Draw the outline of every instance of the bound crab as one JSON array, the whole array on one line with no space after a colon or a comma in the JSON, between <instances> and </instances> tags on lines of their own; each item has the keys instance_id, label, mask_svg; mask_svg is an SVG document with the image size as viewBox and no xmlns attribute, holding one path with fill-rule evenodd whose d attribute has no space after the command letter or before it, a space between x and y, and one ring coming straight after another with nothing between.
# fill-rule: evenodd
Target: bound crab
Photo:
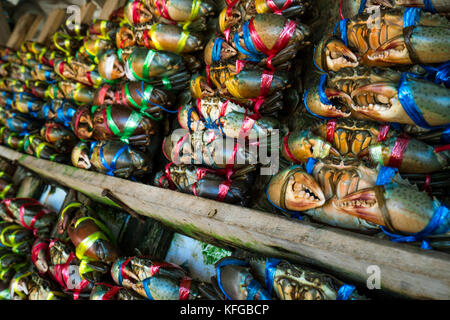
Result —
<instances>
[{"instance_id":1,"label":"bound crab","mask_svg":"<svg viewBox=\"0 0 450 320\"><path fill-rule=\"evenodd\" d=\"M35 157L56 162L63 163L67 162L68 158L66 154L62 153L60 149L57 146L50 143L45 140L47 138L42 138L41 136L32 134L34 135L27 135L24 141L23 150L28 154L35 156Z\"/></svg>"},{"instance_id":2,"label":"bound crab","mask_svg":"<svg viewBox=\"0 0 450 320\"><path fill-rule=\"evenodd\" d=\"M231 170L216 170L190 165L175 165L172 163L166 166L165 171L157 173L155 177L154 184L160 187L174 189L197 196L225 202L238 204L244 206L248 205L250 198L250 186L254 179L252 172L257 169L254 167L243 168L234 172Z\"/></svg>"},{"instance_id":3,"label":"bound crab","mask_svg":"<svg viewBox=\"0 0 450 320\"><path fill-rule=\"evenodd\" d=\"M262 134L270 136L273 130L277 130L281 127L279 123L276 119L269 117L261 117L248 111L247 109L229 100L224 100L217 97L208 97L201 99L196 99L194 102L181 106L178 112L178 121L181 127L190 131L199 131L207 129L219 129L224 136L232 138L246 137L250 140L257 140Z\"/></svg>"},{"instance_id":4,"label":"bound crab","mask_svg":"<svg viewBox=\"0 0 450 320\"><path fill-rule=\"evenodd\" d=\"M285 260L270 258L255 258L253 257L249 259L249 264L253 273L258 280L264 284L269 294L275 295L279 300L361 300L365 298L358 293L353 285L346 284L330 275L301 266L292 264Z\"/></svg>"},{"instance_id":5,"label":"bound crab","mask_svg":"<svg viewBox=\"0 0 450 320\"><path fill-rule=\"evenodd\" d=\"M36 237L44 237L49 234L51 228L56 219L56 214L52 211L44 206L37 200L30 198L7 198L2 201L0 207L0 216L6 221L11 222L15 222L27 229L32 231Z\"/></svg>"},{"instance_id":6,"label":"bound crab","mask_svg":"<svg viewBox=\"0 0 450 320\"><path fill-rule=\"evenodd\" d=\"M320 118L347 117L351 116L358 119L373 120L384 122L394 122L411 125L416 125L428 129L435 127L444 126L450 122L448 111L449 106L445 99L450 95L450 89L430 81L416 74L410 73L402 73L390 70L382 70L375 68L368 68L360 67L356 69L345 68L332 73L330 77L322 75L318 86L307 90L304 97L305 108L311 113Z\"/></svg>"},{"instance_id":7,"label":"bound crab","mask_svg":"<svg viewBox=\"0 0 450 320\"><path fill-rule=\"evenodd\" d=\"M236 170L251 164L259 163L259 159L257 154L258 146L262 145L257 141L250 144L234 139L224 138L218 130L214 130L194 131L191 135L187 130L181 129L175 131L164 139L162 148L165 156L168 160L177 164L200 164L215 169L220 169L231 168Z\"/></svg>"},{"instance_id":8,"label":"bound crab","mask_svg":"<svg viewBox=\"0 0 450 320\"><path fill-rule=\"evenodd\" d=\"M327 36L316 46L314 56L315 63L321 70L330 71L336 71L345 67L355 67L360 63L372 66L388 66L397 65L441 63L450 60L450 43L449 39L450 33L449 23L446 18L428 13L423 13L416 7L403 10L381 10L380 28L368 28L367 22L370 16L368 13L361 13L350 19L341 20L338 24L338 29L335 36ZM429 53L432 48L433 54Z\"/></svg>"},{"instance_id":9,"label":"bound crab","mask_svg":"<svg viewBox=\"0 0 450 320\"><path fill-rule=\"evenodd\" d=\"M206 283L202 283L194 280L187 276L187 273L179 266L174 264L161 261L157 261L151 258L137 257L131 257L127 258L120 258L112 265L111 272L112 277L117 284L132 289L139 294L144 297L151 300L182 300L207 299L213 299L216 297L212 288Z\"/></svg>"},{"instance_id":10,"label":"bound crab","mask_svg":"<svg viewBox=\"0 0 450 320\"><path fill-rule=\"evenodd\" d=\"M92 142L90 147L86 142L80 142L73 148L71 156L72 164L76 167L84 169L89 169L93 168L97 171L123 178L140 177L145 175L152 171L152 166L149 154L139 151L120 141L102 141L100 142Z\"/></svg>"},{"instance_id":11,"label":"bound crab","mask_svg":"<svg viewBox=\"0 0 450 320\"><path fill-rule=\"evenodd\" d=\"M180 54L192 53L204 49L204 41L200 33L192 32L194 31L185 30L175 25L171 25L160 23L155 23L153 24L145 24L133 27L124 25L119 30L116 35L116 46L121 49L135 45L145 47L149 49L162 50Z\"/></svg>"},{"instance_id":12,"label":"bound crab","mask_svg":"<svg viewBox=\"0 0 450 320\"><path fill-rule=\"evenodd\" d=\"M157 88L142 81L140 82L126 82L114 88L109 85L104 85L96 91L94 99L94 104L100 106L105 105L118 104L130 107L140 112L144 115L156 121L162 120L164 111L171 113L178 112L174 108L174 96L170 92L160 88Z\"/></svg>"},{"instance_id":13,"label":"bound crab","mask_svg":"<svg viewBox=\"0 0 450 320\"><path fill-rule=\"evenodd\" d=\"M100 261L106 263L111 263L117 259L118 255L118 250L115 244L115 240L110 231L100 220L96 219L93 211L90 207L86 206L79 202L74 202L65 207L58 221L58 233L61 234L66 230L75 248L76 258L88 261Z\"/></svg>"},{"instance_id":14,"label":"bound crab","mask_svg":"<svg viewBox=\"0 0 450 320\"><path fill-rule=\"evenodd\" d=\"M99 67L99 71L102 77L108 80L114 80L122 78L125 76L131 81L144 81L155 86L163 87L167 89L179 90L185 88L190 78L190 76L186 69L185 62L181 56L171 52L150 50L143 48L132 48L132 50L119 51L119 55L112 51L108 51L100 58Z\"/></svg>"},{"instance_id":15,"label":"bound crab","mask_svg":"<svg viewBox=\"0 0 450 320\"><path fill-rule=\"evenodd\" d=\"M207 78L194 76L190 84L190 88L193 98L202 98L217 95L225 99L230 99L246 106L251 109L256 113L268 114L277 112L282 109L283 103L282 101L283 95L282 91L290 87L288 76L286 72L278 71L273 72L258 68L250 67L242 69L233 64L229 64L225 66L218 66L210 67L208 77L212 83L210 85ZM213 89L214 86L217 90Z\"/></svg>"},{"instance_id":16,"label":"bound crab","mask_svg":"<svg viewBox=\"0 0 450 320\"><path fill-rule=\"evenodd\" d=\"M53 145L62 153L70 152L78 140L70 129L69 129L62 124L53 122L46 122L44 127L41 128L40 135L49 143Z\"/></svg>"},{"instance_id":17,"label":"bound crab","mask_svg":"<svg viewBox=\"0 0 450 320\"><path fill-rule=\"evenodd\" d=\"M238 52L237 59L242 60L246 60L264 65L273 70L279 64L285 63L294 58L299 49L309 44L305 39L309 37L310 33L309 27L279 15L273 14L257 14L248 21L242 22L239 25L230 27L232 31L224 32L225 40L235 48ZM220 53L223 48L219 47L215 50Z\"/></svg>"},{"instance_id":18,"label":"bound crab","mask_svg":"<svg viewBox=\"0 0 450 320\"><path fill-rule=\"evenodd\" d=\"M138 146L149 146L153 140L152 136L156 135L159 126L157 122L128 107L120 105L111 105L113 106L94 107L91 109L85 106L78 109L72 120L72 128L78 138L82 140L120 140L123 142Z\"/></svg>"},{"instance_id":19,"label":"bound crab","mask_svg":"<svg viewBox=\"0 0 450 320\"><path fill-rule=\"evenodd\" d=\"M344 163L334 164L319 162L307 169L311 174L306 173L300 166L292 166L283 170L273 177L267 187L267 196L269 201L282 210L300 211L320 222L343 228L364 231L377 230L381 227L386 228L397 241L414 241L421 240L430 235L447 234L449 224L448 209L436 199L432 199L424 192L419 190L395 175L395 171L382 169L377 172L360 164L348 166ZM413 236L412 240L405 240L401 237L406 234ZM429 223L433 219L438 219L442 219L439 224Z\"/></svg>"},{"instance_id":20,"label":"bound crab","mask_svg":"<svg viewBox=\"0 0 450 320\"><path fill-rule=\"evenodd\" d=\"M336 128L337 124L332 121L332 125L317 127L318 132L322 137L314 135L310 130L299 130L293 131L284 136L280 144L281 154L285 159L293 163L306 163L309 158L323 159L329 155L338 156L355 154L359 157L368 159L373 163L397 168L403 173L429 173L442 170L448 166L449 162L448 150L441 151L421 141L405 135L393 135L386 139L386 135L377 131L376 126L349 126L344 123ZM332 146L332 144L340 149L341 153ZM377 142L373 139L377 136ZM383 140L378 141L383 136Z\"/></svg>"},{"instance_id":21,"label":"bound crab","mask_svg":"<svg viewBox=\"0 0 450 320\"><path fill-rule=\"evenodd\" d=\"M124 287L111 285L106 283L99 283L94 286L91 292L89 299L92 300L144 300L144 298L139 295L132 290Z\"/></svg>"}]
</instances>

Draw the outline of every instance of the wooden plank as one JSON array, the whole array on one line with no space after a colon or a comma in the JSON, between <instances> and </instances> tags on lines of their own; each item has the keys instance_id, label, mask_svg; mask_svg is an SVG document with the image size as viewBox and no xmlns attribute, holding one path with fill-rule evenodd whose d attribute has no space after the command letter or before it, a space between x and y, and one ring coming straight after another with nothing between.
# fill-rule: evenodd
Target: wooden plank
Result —
<instances>
[{"instance_id":1,"label":"wooden plank","mask_svg":"<svg viewBox=\"0 0 450 320\"><path fill-rule=\"evenodd\" d=\"M99 16L99 19L105 20L108 19L111 13L118 8L124 5L126 1L120 0L106 0L103 6Z\"/></svg>"},{"instance_id":2,"label":"wooden plank","mask_svg":"<svg viewBox=\"0 0 450 320\"><path fill-rule=\"evenodd\" d=\"M95 12L98 8L96 4L92 2L90 2L82 6L81 11L80 23L90 24L92 21L93 16Z\"/></svg>"},{"instance_id":3,"label":"wooden plank","mask_svg":"<svg viewBox=\"0 0 450 320\"><path fill-rule=\"evenodd\" d=\"M25 40L32 40L35 36L37 32L43 18L43 17L39 15L35 18L26 35L24 39Z\"/></svg>"},{"instance_id":4,"label":"wooden plank","mask_svg":"<svg viewBox=\"0 0 450 320\"><path fill-rule=\"evenodd\" d=\"M21 44L29 34L30 29L33 28L36 32L35 20L39 17L35 14L27 13L20 17L6 45L6 46L11 48L17 50Z\"/></svg>"},{"instance_id":5,"label":"wooden plank","mask_svg":"<svg viewBox=\"0 0 450 320\"><path fill-rule=\"evenodd\" d=\"M122 201L140 214L156 219L179 232L203 241L221 243L261 253L268 256L287 258L292 261L313 265L351 282L365 286L369 275L367 267L375 265L380 268L381 289L413 298L430 299L450 299L450 254L422 249L404 244L400 244L326 226L313 224L287 218L264 212L218 202L138 183L40 159L0 146L0 155L10 160L17 160L19 164L46 178L51 179L62 185L75 189L98 201L112 205L111 201L101 195L105 185Z\"/></svg>"},{"instance_id":6,"label":"wooden plank","mask_svg":"<svg viewBox=\"0 0 450 320\"><path fill-rule=\"evenodd\" d=\"M40 43L45 44L47 44L53 35L61 25L64 21L66 17L66 11L63 9L54 9L48 16L40 33L36 40Z\"/></svg>"},{"instance_id":7,"label":"wooden plank","mask_svg":"<svg viewBox=\"0 0 450 320\"><path fill-rule=\"evenodd\" d=\"M0 45L6 45L7 42L11 34L11 31L5 15L3 11L2 5L0 2L0 30L2 30L0 33Z\"/></svg>"}]
</instances>

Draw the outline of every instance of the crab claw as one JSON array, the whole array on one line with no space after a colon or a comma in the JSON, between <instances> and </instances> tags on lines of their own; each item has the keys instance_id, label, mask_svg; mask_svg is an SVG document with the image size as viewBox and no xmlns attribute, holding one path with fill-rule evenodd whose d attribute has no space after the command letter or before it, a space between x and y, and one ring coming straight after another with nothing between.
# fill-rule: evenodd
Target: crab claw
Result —
<instances>
[{"instance_id":1,"label":"crab claw","mask_svg":"<svg viewBox=\"0 0 450 320\"><path fill-rule=\"evenodd\" d=\"M88 170L91 168L91 164L89 156L89 150L88 145L84 142L79 142L72 150L71 158L72 162L72 163L75 167L84 169Z\"/></svg>"},{"instance_id":2,"label":"crab claw","mask_svg":"<svg viewBox=\"0 0 450 320\"><path fill-rule=\"evenodd\" d=\"M305 172L297 166L293 166L282 171L273 177L270 182L268 189L268 196L273 203L279 207L295 211L303 211L322 206L325 202L325 197L320 187L313 177Z\"/></svg>"},{"instance_id":3,"label":"crab claw","mask_svg":"<svg viewBox=\"0 0 450 320\"><path fill-rule=\"evenodd\" d=\"M194 76L193 76L190 82L190 90L192 97L196 99L200 99L204 97L211 96L211 97L215 95L215 91L208 85L207 80L204 76L198 75Z\"/></svg>"},{"instance_id":4,"label":"crab claw","mask_svg":"<svg viewBox=\"0 0 450 320\"><path fill-rule=\"evenodd\" d=\"M229 44L225 41L220 42L220 59L221 61L225 61L236 55L237 53L236 49L234 48ZM204 54L204 60L207 65L210 65L217 61L213 61L213 53L216 42L217 41L222 38L212 38L207 44L205 47Z\"/></svg>"},{"instance_id":5,"label":"crab claw","mask_svg":"<svg viewBox=\"0 0 450 320\"><path fill-rule=\"evenodd\" d=\"M239 10L235 8L232 8L230 16L228 13L228 9L226 6L221 12L219 15L218 21L220 30L222 33L227 29L237 24L241 21L242 17L242 16Z\"/></svg>"},{"instance_id":6,"label":"crab claw","mask_svg":"<svg viewBox=\"0 0 450 320\"><path fill-rule=\"evenodd\" d=\"M380 83L369 84L358 88L351 93L352 98L354 103L351 108L356 112L360 113L372 119L379 121L414 124L405 112L398 98L398 91L395 83L389 82L378 82Z\"/></svg>"},{"instance_id":7,"label":"crab claw","mask_svg":"<svg viewBox=\"0 0 450 320\"><path fill-rule=\"evenodd\" d=\"M319 96L318 87L314 87L309 90L307 94L306 99L307 108L313 113L320 116L338 118L346 117L351 116L350 107L353 103L351 98L345 93L339 90L331 88L327 88L323 91L332 104L326 104L322 103Z\"/></svg>"},{"instance_id":8,"label":"crab claw","mask_svg":"<svg viewBox=\"0 0 450 320\"><path fill-rule=\"evenodd\" d=\"M283 139L284 142L281 147L281 153L283 157L289 161L299 163L306 163L309 158L318 158L322 159L326 157L330 154L339 155L339 153L331 146L332 145L321 138L312 134L310 130L297 130L289 133L288 137Z\"/></svg>"},{"instance_id":9,"label":"crab claw","mask_svg":"<svg viewBox=\"0 0 450 320\"><path fill-rule=\"evenodd\" d=\"M403 34L393 38L382 45L374 52L369 52L366 58L372 63L403 64L424 63L428 64L445 62L450 60L450 28L435 26L419 26L415 27L406 28Z\"/></svg>"},{"instance_id":10,"label":"crab claw","mask_svg":"<svg viewBox=\"0 0 450 320\"><path fill-rule=\"evenodd\" d=\"M314 61L318 67L325 71L337 71L343 68L348 67L356 67L359 65L358 58L341 40L335 37L325 38L319 43L315 49L314 56Z\"/></svg>"},{"instance_id":11,"label":"crab claw","mask_svg":"<svg viewBox=\"0 0 450 320\"><path fill-rule=\"evenodd\" d=\"M371 222L381 226L387 227L399 232L403 232L414 233L422 231L428 224L434 212L434 206L433 201L425 192L416 190L410 186L402 185L395 183L391 183L384 186L378 186L358 191L335 201L336 206L343 211L349 214Z\"/></svg>"}]
</instances>

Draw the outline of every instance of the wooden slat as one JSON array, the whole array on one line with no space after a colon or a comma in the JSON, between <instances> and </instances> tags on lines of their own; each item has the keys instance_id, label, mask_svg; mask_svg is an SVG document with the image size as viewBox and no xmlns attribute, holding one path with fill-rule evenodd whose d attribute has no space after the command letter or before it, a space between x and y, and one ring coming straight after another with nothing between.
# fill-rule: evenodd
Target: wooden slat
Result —
<instances>
[{"instance_id":1,"label":"wooden slat","mask_svg":"<svg viewBox=\"0 0 450 320\"><path fill-rule=\"evenodd\" d=\"M0 2L0 31L1 29L0 36L0 45L6 45L7 42L11 34L11 31L5 15L3 11L2 5Z\"/></svg>"},{"instance_id":2,"label":"wooden slat","mask_svg":"<svg viewBox=\"0 0 450 320\"><path fill-rule=\"evenodd\" d=\"M54 9L48 16L40 33L36 40L40 43L45 44L47 44L50 40L53 35L61 25L64 21L66 16L66 11L63 9Z\"/></svg>"},{"instance_id":3,"label":"wooden slat","mask_svg":"<svg viewBox=\"0 0 450 320\"><path fill-rule=\"evenodd\" d=\"M126 3L126 1L120 0L106 0L104 4L100 13L99 18L100 19L104 20L109 18L110 15L113 11L122 6Z\"/></svg>"},{"instance_id":4,"label":"wooden slat","mask_svg":"<svg viewBox=\"0 0 450 320\"><path fill-rule=\"evenodd\" d=\"M110 189L120 200L140 214L156 219L179 232L204 241L210 240L264 254L268 256L279 257L316 266L354 283L365 286L369 275L367 268L373 265L379 266L381 273L381 288L396 293L414 298L433 299L450 299L450 255L432 250L425 250L405 244L400 244L326 226L307 223L264 212L218 202L126 180L43 160L0 146L0 155L10 160L17 160L19 164L39 174L60 184L82 192L95 200L112 205L110 201L101 195L104 187Z\"/></svg>"},{"instance_id":5,"label":"wooden slat","mask_svg":"<svg viewBox=\"0 0 450 320\"><path fill-rule=\"evenodd\" d=\"M37 31L37 27L35 22L38 18L40 23L42 17L35 14L27 13L20 17L6 45L11 48L17 50L22 42L27 38L31 39L35 35L31 33Z\"/></svg>"},{"instance_id":6,"label":"wooden slat","mask_svg":"<svg viewBox=\"0 0 450 320\"><path fill-rule=\"evenodd\" d=\"M98 8L96 4L92 2L90 2L82 6L81 11L81 15L80 19L81 23L83 23L88 24L92 22L92 19L95 12Z\"/></svg>"}]
</instances>

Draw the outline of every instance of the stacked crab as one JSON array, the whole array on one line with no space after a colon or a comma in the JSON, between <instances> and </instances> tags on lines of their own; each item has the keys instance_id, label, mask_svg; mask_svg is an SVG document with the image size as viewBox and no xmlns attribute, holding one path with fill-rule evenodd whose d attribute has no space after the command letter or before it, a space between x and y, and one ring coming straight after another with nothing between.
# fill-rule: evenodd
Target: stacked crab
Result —
<instances>
[{"instance_id":1,"label":"stacked crab","mask_svg":"<svg viewBox=\"0 0 450 320\"><path fill-rule=\"evenodd\" d=\"M59 78L52 70L50 63L58 54L54 51L49 51L33 42L25 42L17 52L7 48L1 49L2 58L1 73L2 79L0 83L1 94L0 103L0 121L2 126L0 130L0 139L2 143L10 147L38 157L54 161L63 162L68 159L68 153L76 142L76 138L69 128L64 125L69 113L73 111L73 107L68 106L66 101L46 101L51 88ZM50 105L60 109L57 113L48 111Z\"/></svg>"},{"instance_id":2,"label":"stacked crab","mask_svg":"<svg viewBox=\"0 0 450 320\"><path fill-rule=\"evenodd\" d=\"M446 11L449 6L430 9L432 2L428 1L425 9L406 7L388 8L390 1L367 10L369 2L361 1L358 14L337 22L332 35L326 35L314 49L313 61L320 73L316 82L308 85L303 98L304 113L302 117L307 120L308 128L295 130L285 135L280 151L287 162L297 164L280 171L270 182L267 189L267 199L275 207L287 213L300 212L318 221L340 227L367 232L383 231L385 236L396 242L411 242L424 248L449 249L445 242L450 226L450 217L447 205L449 199L448 195L450 106L449 72L450 68L450 25L446 17L435 11L439 9ZM341 1L341 7L348 9L358 1ZM381 13L375 21L369 12Z\"/></svg>"},{"instance_id":3,"label":"stacked crab","mask_svg":"<svg viewBox=\"0 0 450 320\"><path fill-rule=\"evenodd\" d=\"M288 74L297 66L292 62L299 50L308 44L306 39L310 32L308 27L299 22L299 18L306 10L307 5L302 1L251 1L227 1L220 14L217 22L203 53L203 59L206 65L201 74L195 74L190 81L190 97L178 110L178 122L182 129L176 130L166 137L163 144L163 153L170 162L162 172L158 173L154 181L155 185L221 201L243 205L248 205L250 201L250 187L261 164L267 165L258 154L258 150L262 148L269 149L277 145L276 134L282 127L278 118L280 111L288 112L289 101L295 100L296 92L291 86L296 79Z\"/></svg>"}]
</instances>

